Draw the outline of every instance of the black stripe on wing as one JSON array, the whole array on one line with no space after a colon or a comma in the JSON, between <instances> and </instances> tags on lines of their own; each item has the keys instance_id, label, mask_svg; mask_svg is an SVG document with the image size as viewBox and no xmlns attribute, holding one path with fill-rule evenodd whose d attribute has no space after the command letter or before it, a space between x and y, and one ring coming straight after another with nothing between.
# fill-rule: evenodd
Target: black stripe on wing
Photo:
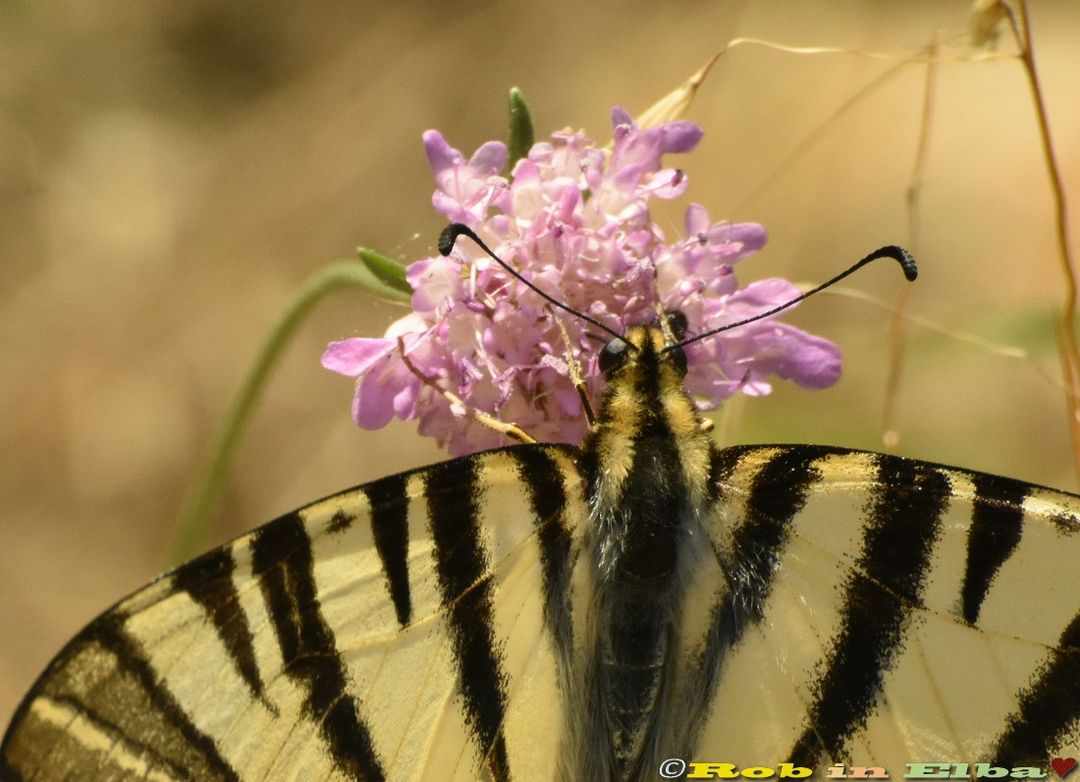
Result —
<instances>
[{"instance_id":1,"label":"black stripe on wing","mask_svg":"<svg viewBox=\"0 0 1080 782\"><path fill-rule=\"evenodd\" d=\"M403 628L410 622L412 609L408 570L408 521L407 474L396 474L370 483L363 489L370 503L372 530L376 549L382 563L388 591L394 606L397 620Z\"/></svg>"},{"instance_id":2,"label":"black stripe on wing","mask_svg":"<svg viewBox=\"0 0 1080 782\"><path fill-rule=\"evenodd\" d=\"M567 496L563 473L549 451L537 448L519 448L508 452L518 462L518 475L525 485L533 514L539 549L543 578L545 623L560 657L564 659L571 651L572 632L570 599L571 557L571 533L566 516Z\"/></svg>"},{"instance_id":3,"label":"black stripe on wing","mask_svg":"<svg viewBox=\"0 0 1080 782\"><path fill-rule=\"evenodd\" d=\"M975 491L972 521L968 536L967 560L961 595L963 618L970 624L976 624L983 603L989 592L991 584L998 571L1020 542L1023 526L1023 502L1033 487L1019 481L983 474L974 474L973 479Z\"/></svg>"},{"instance_id":4,"label":"black stripe on wing","mask_svg":"<svg viewBox=\"0 0 1080 782\"><path fill-rule=\"evenodd\" d=\"M737 561L735 572L725 571L731 580L733 608L737 616L733 630L737 634L730 642L736 644L750 621L760 622L780 557L788 540L792 520L805 505L808 493L813 484L821 479L821 473L812 466L814 462L834 452L828 447L802 446L781 451L774 456L758 471L751 485L746 505L746 517L734 530L732 547Z\"/></svg>"},{"instance_id":5,"label":"black stripe on wing","mask_svg":"<svg viewBox=\"0 0 1080 782\"><path fill-rule=\"evenodd\" d=\"M81 780L90 770L105 771L91 749L66 743L78 741L34 717L35 703L59 704L80 714L92 725L114 724L127 746L157 767L182 768L187 776L231 782L240 782L236 771L221 754L213 738L199 730L156 673L139 641L124 629L124 615L111 612L100 617L75 637L52 663L20 705L2 746L4 780L17 780L28 771L33 779L47 779L59 769L65 769Z\"/></svg>"},{"instance_id":6,"label":"black stripe on wing","mask_svg":"<svg viewBox=\"0 0 1080 782\"><path fill-rule=\"evenodd\" d=\"M1020 693L1018 710L1008 718L1006 728L996 743L994 763L1000 766L1013 767L1025 764L1043 765L1062 739L1077 732L1080 725L1080 613L1070 623L1062 635L1059 646L1036 674L1031 685Z\"/></svg>"},{"instance_id":7,"label":"black stripe on wing","mask_svg":"<svg viewBox=\"0 0 1080 782\"><path fill-rule=\"evenodd\" d=\"M942 516L947 507L951 489L948 478L932 465L876 454L878 476L866 510L867 516L860 556L846 583L842 626L822 671L811 689L813 702L809 710L807 727L788 756L792 762L813 767L826 758L840 759L851 736L865 725L879 698L885 676L903 647L912 609L921 605L932 548L939 535Z\"/></svg>"},{"instance_id":8,"label":"black stripe on wing","mask_svg":"<svg viewBox=\"0 0 1080 782\"><path fill-rule=\"evenodd\" d=\"M432 466L426 474L426 493L437 573L443 606L446 612L468 725L495 780L502 782L510 779L509 761L502 727L507 701L507 677L502 668L501 651L496 645L494 631L493 588L490 576L490 561L481 538L479 460L475 458L462 458Z\"/></svg>"},{"instance_id":9,"label":"black stripe on wing","mask_svg":"<svg viewBox=\"0 0 1080 782\"><path fill-rule=\"evenodd\" d=\"M140 644L124 630L121 616L110 614L103 617L92 626L87 640L93 640L116 655L119 668L135 677L153 706L188 742L190 747L201 755L210 769L219 775L222 780L239 780L237 773L220 753L214 740L199 730L173 696L159 681Z\"/></svg>"},{"instance_id":10,"label":"black stripe on wing","mask_svg":"<svg viewBox=\"0 0 1080 782\"><path fill-rule=\"evenodd\" d=\"M732 562L717 552L729 588L713 606L706 644L696 662L687 692L686 737L683 754L692 754L712 708L727 651L739 643L749 625L761 621L763 609L771 589L778 564L788 541L792 521L805 505L810 488L822 477L813 462L835 451L827 447L799 446L780 450L759 470L752 481L745 506L745 515L732 532ZM724 501L723 488L747 450L735 447L713 452L709 479L716 493L712 502Z\"/></svg>"},{"instance_id":11,"label":"black stripe on wing","mask_svg":"<svg viewBox=\"0 0 1080 782\"><path fill-rule=\"evenodd\" d=\"M279 643L286 675L306 689L304 712L319 725L319 731L337 765L355 781L384 780L385 775L368 728L360 716L357 701L348 691L345 667L333 633L322 615L315 582L311 542L298 513L292 513L254 532L252 542L253 566Z\"/></svg>"},{"instance_id":12,"label":"black stripe on wing","mask_svg":"<svg viewBox=\"0 0 1080 782\"><path fill-rule=\"evenodd\" d=\"M1061 536L1070 536L1080 531L1080 518L1071 514L1059 514L1051 518L1052 523L1053 523Z\"/></svg>"},{"instance_id":13,"label":"black stripe on wing","mask_svg":"<svg viewBox=\"0 0 1080 782\"><path fill-rule=\"evenodd\" d=\"M112 746L109 751L111 756L116 747L121 747L126 755L136 757L145 762L150 770L164 770L171 779L186 779L191 777L191 773L160 752L158 746L144 741L135 741L125 733L121 725L104 717L96 710L71 697L63 696L49 699L52 704L76 713L82 724L92 726L95 731L108 738ZM0 776L4 782L8 781L8 776Z\"/></svg>"},{"instance_id":14,"label":"black stripe on wing","mask_svg":"<svg viewBox=\"0 0 1080 782\"><path fill-rule=\"evenodd\" d=\"M232 577L235 569L235 563L230 547L225 546L195 559L178 568L173 577L174 586L188 594L208 615L235 668L246 684L253 697L259 700L273 713L277 714L277 709L264 697L264 685L256 662L253 639L246 612L242 609Z\"/></svg>"}]
</instances>

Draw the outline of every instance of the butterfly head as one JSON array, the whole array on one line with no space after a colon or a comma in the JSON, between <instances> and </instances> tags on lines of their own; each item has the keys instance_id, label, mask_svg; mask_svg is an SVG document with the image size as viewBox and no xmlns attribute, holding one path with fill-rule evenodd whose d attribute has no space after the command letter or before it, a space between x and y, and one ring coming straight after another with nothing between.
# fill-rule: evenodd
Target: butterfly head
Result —
<instances>
[{"instance_id":1,"label":"butterfly head","mask_svg":"<svg viewBox=\"0 0 1080 782\"><path fill-rule=\"evenodd\" d=\"M614 338L607 342L598 357L599 369L609 384L628 376L637 377L643 371L654 373L668 382L681 383L687 372L686 354L678 344L685 336L687 328L687 317L679 311L670 311L663 314L663 318L649 325L631 327L623 337Z\"/></svg>"},{"instance_id":2,"label":"butterfly head","mask_svg":"<svg viewBox=\"0 0 1080 782\"><path fill-rule=\"evenodd\" d=\"M599 417L601 429L608 428L610 437L634 439L644 429L652 428L685 438L701 430L701 421L693 402L682 386L687 373L686 354L678 344L686 333L687 319L681 312L665 312L661 318L650 324L630 327L623 337L610 340L599 354L599 368L608 382Z\"/></svg>"},{"instance_id":3,"label":"butterfly head","mask_svg":"<svg viewBox=\"0 0 1080 782\"><path fill-rule=\"evenodd\" d=\"M635 482L634 475L650 474L659 485L682 487L686 497L700 501L708 492L707 482L712 443L707 433L708 429L695 404L683 386L687 371L687 356L678 344L686 334L687 320L681 312L667 312L651 324L630 327L622 337L611 339L599 353L599 367L607 382L596 423L584 445L586 472L594 482L598 518L611 518L616 525L624 509L648 503L653 495ZM643 558L654 563L664 558L651 549ZM619 558L613 554L602 559L606 562ZM676 513L677 509L666 508L664 512Z\"/></svg>"}]
</instances>

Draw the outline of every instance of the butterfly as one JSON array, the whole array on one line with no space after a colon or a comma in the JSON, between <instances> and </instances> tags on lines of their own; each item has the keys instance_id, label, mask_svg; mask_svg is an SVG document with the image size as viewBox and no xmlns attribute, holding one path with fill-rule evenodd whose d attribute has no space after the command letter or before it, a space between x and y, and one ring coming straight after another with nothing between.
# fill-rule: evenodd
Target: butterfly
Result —
<instances>
[{"instance_id":1,"label":"butterfly","mask_svg":"<svg viewBox=\"0 0 1080 782\"><path fill-rule=\"evenodd\" d=\"M162 780L652 780L724 762L738 768L851 763L902 772L905 762L988 762L1003 768L1046 767L1051 758L1080 753L1080 594L1070 573L1080 559L1080 496L1003 478L895 456L817 445L717 446L686 390L685 320L673 312L610 340L598 357L608 388L582 446L527 443L478 453L373 481L304 506L170 572L100 615L59 653L20 704L0 749L0 771L4 780L129 779Z\"/></svg>"}]
</instances>

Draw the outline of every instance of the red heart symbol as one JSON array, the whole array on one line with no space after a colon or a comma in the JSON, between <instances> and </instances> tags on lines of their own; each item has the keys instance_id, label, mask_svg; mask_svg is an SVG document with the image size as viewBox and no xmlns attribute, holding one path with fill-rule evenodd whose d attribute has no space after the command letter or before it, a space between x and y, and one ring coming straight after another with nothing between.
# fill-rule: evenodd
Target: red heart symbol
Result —
<instances>
[{"instance_id":1,"label":"red heart symbol","mask_svg":"<svg viewBox=\"0 0 1080 782\"><path fill-rule=\"evenodd\" d=\"M1076 769L1078 762L1076 759L1071 757L1067 758L1056 757L1051 760L1050 765L1059 778L1063 779Z\"/></svg>"}]
</instances>

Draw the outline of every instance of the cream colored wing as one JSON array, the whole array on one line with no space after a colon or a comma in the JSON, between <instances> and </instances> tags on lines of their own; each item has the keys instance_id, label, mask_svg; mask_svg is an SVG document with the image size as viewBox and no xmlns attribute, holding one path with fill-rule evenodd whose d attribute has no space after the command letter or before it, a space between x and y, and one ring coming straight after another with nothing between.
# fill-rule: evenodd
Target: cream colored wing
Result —
<instances>
[{"instance_id":1,"label":"cream colored wing","mask_svg":"<svg viewBox=\"0 0 1080 782\"><path fill-rule=\"evenodd\" d=\"M471 456L375 481L287 515L162 577L92 622L54 660L23 701L3 741L0 770L3 780L423 780L528 779L547 774L561 732L553 637L563 630L573 536L582 523L585 506L573 448L527 445Z\"/></svg>"},{"instance_id":2,"label":"cream colored wing","mask_svg":"<svg viewBox=\"0 0 1080 782\"><path fill-rule=\"evenodd\" d=\"M714 466L720 500L713 540L724 584L713 597L690 664L699 693L688 695L686 751L702 759L761 766L790 761L812 766L840 762L886 767L898 776L907 761L993 762L1006 768L1032 764L1045 769L1051 756L1080 753L1080 588L1074 571L1080 561L1080 497L1016 481L891 456L815 446L761 446L723 450Z\"/></svg>"}]
</instances>

